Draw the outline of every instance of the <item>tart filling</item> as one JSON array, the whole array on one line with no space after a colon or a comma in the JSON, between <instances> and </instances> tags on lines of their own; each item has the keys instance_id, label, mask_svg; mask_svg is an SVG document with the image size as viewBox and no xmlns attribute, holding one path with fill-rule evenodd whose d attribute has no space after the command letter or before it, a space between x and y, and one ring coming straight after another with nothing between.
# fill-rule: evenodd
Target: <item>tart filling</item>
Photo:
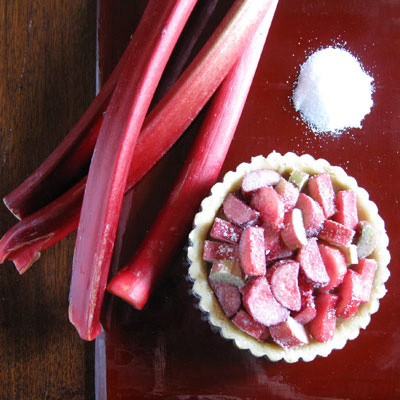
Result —
<instances>
[{"instance_id":1,"label":"tart filling","mask_svg":"<svg viewBox=\"0 0 400 400\"><path fill-rule=\"evenodd\" d=\"M342 348L348 340L357 337L361 328L365 328L370 320L370 315L379 309L379 299L386 294L385 283L390 274L387 267L390 257L384 223L367 192L358 186L355 179L348 176L342 168L332 166L325 160L316 160L308 155L298 156L290 152L284 155L274 152L267 157L254 157L250 163L240 164L236 171L227 173L222 182L213 186L210 196L203 200L200 211L195 218L188 253L190 263L189 276L193 282L193 293L200 298L199 307L208 314L210 324L220 329L221 336L233 340L239 348L249 350L254 356L265 356L274 361L283 359L289 362L310 361L318 355L326 356L334 349Z\"/></svg>"}]
</instances>

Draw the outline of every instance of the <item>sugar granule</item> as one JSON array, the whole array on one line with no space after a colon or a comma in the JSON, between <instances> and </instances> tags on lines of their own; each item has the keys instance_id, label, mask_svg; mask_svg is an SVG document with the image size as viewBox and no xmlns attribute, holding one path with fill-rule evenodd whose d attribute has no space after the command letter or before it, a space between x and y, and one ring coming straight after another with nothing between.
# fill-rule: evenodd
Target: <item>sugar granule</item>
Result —
<instances>
[{"instance_id":1,"label":"sugar granule","mask_svg":"<svg viewBox=\"0 0 400 400\"><path fill-rule=\"evenodd\" d=\"M341 48L327 47L312 54L301 67L299 78L293 93L293 101L295 109L300 112L301 117L308 123L314 132L333 132L338 133L347 128L361 128L361 123L363 119L370 111L373 104L372 96L373 90L373 78L366 73L357 59L349 52Z\"/></svg>"}]
</instances>

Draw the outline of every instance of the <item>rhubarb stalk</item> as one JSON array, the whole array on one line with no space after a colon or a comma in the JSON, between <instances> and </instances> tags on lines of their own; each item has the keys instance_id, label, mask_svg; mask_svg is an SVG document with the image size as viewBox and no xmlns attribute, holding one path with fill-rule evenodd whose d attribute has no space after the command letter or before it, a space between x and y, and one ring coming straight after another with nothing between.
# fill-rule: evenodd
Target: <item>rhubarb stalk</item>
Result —
<instances>
[{"instance_id":1,"label":"rhubarb stalk","mask_svg":"<svg viewBox=\"0 0 400 400\"><path fill-rule=\"evenodd\" d=\"M237 0L204 47L175 84L149 114L146 118L134 152L126 187L126 191L130 190L168 150L185 130L210 98L243 51L246 44L266 11L273 4L272 0L260 0L252 4L251 0ZM17 268L20 272L26 270L32 263L31 254L37 259L39 253L52 245L75 229L63 215L79 214L86 179L83 179L67 193L46 207L38 211L26 220L15 225L0 239L0 263L7 259L18 260ZM42 247L38 246L43 238L47 238ZM80 215L75 215L72 221L77 221ZM35 252L28 247L35 245ZM29 241L25 238L29 230Z\"/></svg>"},{"instance_id":2,"label":"rhubarb stalk","mask_svg":"<svg viewBox=\"0 0 400 400\"><path fill-rule=\"evenodd\" d=\"M69 317L81 337L86 340L93 340L101 331L99 316L105 288L124 191L134 148L147 111L163 71L181 32L197 0L151 0L150 3L157 3L161 11L150 16L153 26L138 52L140 56L138 60L133 54L128 58L111 98L95 147L86 184L74 253L70 292ZM142 19L137 31L144 29L145 21Z\"/></svg>"},{"instance_id":3,"label":"rhubarb stalk","mask_svg":"<svg viewBox=\"0 0 400 400\"><path fill-rule=\"evenodd\" d=\"M276 2L272 6L239 60L222 84L208 110L200 131L174 186L158 216L139 249L132 259L110 282L107 288L111 293L120 297L138 309L142 309L147 302L152 289L181 245L188 232L194 215L200 204L201 199L206 195L217 179L241 115L276 7Z\"/></svg>"},{"instance_id":4,"label":"rhubarb stalk","mask_svg":"<svg viewBox=\"0 0 400 400\"><path fill-rule=\"evenodd\" d=\"M43 163L23 182L3 199L5 204L16 217L20 219L32 214L58 197L87 174L91 158L102 120L102 115L105 111L114 88L129 55L134 53L136 58L141 54L137 49L141 42L145 41L151 28L151 19L143 15L144 19L147 23L147 28L135 32L119 62L100 92L78 122L71 130L64 139ZM175 81L182 71L207 22L215 7L216 0L207 0L198 4L199 11L195 16L184 40L176 46L176 53L173 58L174 62L167 65L166 74L166 79L161 80L160 85L157 90L155 97L161 98ZM150 15L161 9L158 3L151 3L145 12Z\"/></svg>"},{"instance_id":5,"label":"rhubarb stalk","mask_svg":"<svg viewBox=\"0 0 400 400\"><path fill-rule=\"evenodd\" d=\"M4 203L13 214L19 219L26 217L60 196L67 188L81 179L87 172L91 156L99 131L99 119L106 109L116 84L129 57L140 57L140 47L147 38L152 27L151 15L156 16L157 12L161 12L159 2L150 2L143 16L144 26L135 32L120 60L108 79L89 107L63 140L42 164L23 182L3 199ZM89 142L92 148L86 147ZM82 175L78 173L84 171Z\"/></svg>"}]
</instances>

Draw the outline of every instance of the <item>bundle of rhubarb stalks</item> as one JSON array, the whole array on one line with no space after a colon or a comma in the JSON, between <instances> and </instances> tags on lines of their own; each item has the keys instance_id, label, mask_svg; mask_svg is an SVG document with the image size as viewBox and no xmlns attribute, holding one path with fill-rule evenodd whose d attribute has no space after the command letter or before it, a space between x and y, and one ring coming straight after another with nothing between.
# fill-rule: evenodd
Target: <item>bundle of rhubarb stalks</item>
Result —
<instances>
[{"instance_id":1,"label":"bundle of rhubarb stalks","mask_svg":"<svg viewBox=\"0 0 400 400\"><path fill-rule=\"evenodd\" d=\"M47 159L23 182L4 198L5 205L20 221L5 233L0 242L0 262L11 259L20 273L24 273L39 257L41 253L77 229L72 271L69 305L69 318L83 339L92 340L101 332L100 311L106 289L140 309L144 307L152 290L172 258L182 245L201 201L216 181L236 128L271 24L278 0L235 0L226 15L201 49L182 71L176 69L170 75L178 77L153 108L149 109L168 61L196 4L196 0L149 0L140 22L117 66L97 96L81 118ZM109 283L108 274L124 195L132 189L164 155L184 132L210 100L206 113L191 149L168 198L143 242L128 264ZM195 27L200 30L216 1L206 1ZM190 42L193 47L198 35L194 32Z\"/></svg>"}]
</instances>

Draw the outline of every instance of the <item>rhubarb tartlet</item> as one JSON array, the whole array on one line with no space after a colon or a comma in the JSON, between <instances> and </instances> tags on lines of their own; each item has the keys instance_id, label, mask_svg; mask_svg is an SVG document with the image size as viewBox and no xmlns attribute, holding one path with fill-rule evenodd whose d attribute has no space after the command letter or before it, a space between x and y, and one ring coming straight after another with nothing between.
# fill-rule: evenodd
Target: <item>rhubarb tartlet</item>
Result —
<instances>
[{"instance_id":1,"label":"rhubarb tartlet","mask_svg":"<svg viewBox=\"0 0 400 400\"><path fill-rule=\"evenodd\" d=\"M367 191L359 187L356 180L339 167L330 165L326 160L313 158L309 155L298 156L293 153L281 154L274 152L267 157L259 156L227 173L222 181L213 186L210 196L204 199L194 221L194 227L189 237L188 259L190 263L189 277L193 283L193 292L199 299L199 308L207 314L211 326L218 328L222 337L233 340L239 348L248 350L255 356L265 356L273 361L284 360L288 362L311 361L317 356L327 356L334 349L342 349L346 342L357 337L361 328L366 328L373 313L379 309L379 301L386 293L385 283L390 275L388 268L390 257L384 223L375 204L370 200Z\"/></svg>"}]
</instances>

